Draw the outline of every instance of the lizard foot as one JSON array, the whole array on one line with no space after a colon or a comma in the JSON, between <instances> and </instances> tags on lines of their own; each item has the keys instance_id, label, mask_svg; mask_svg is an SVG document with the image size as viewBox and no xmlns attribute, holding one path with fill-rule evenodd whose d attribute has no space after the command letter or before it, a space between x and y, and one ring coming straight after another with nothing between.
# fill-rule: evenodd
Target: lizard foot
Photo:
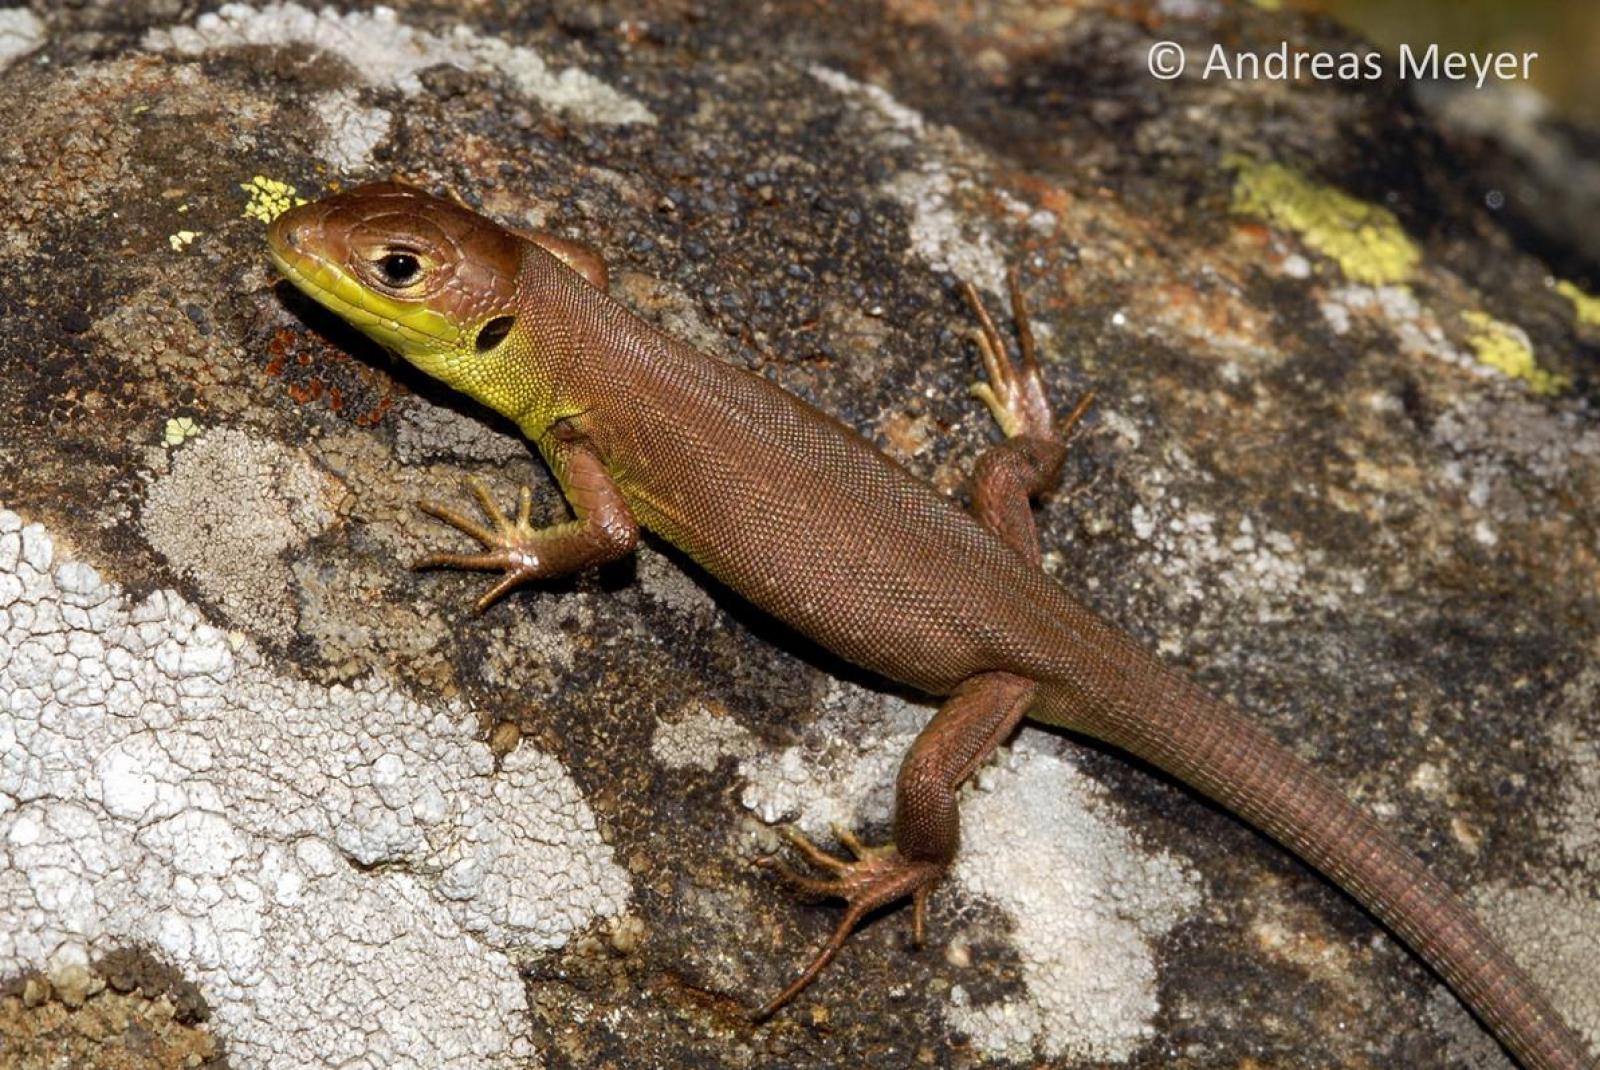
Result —
<instances>
[{"instance_id":1,"label":"lizard foot","mask_svg":"<svg viewBox=\"0 0 1600 1070\"><path fill-rule=\"evenodd\" d=\"M1042 376L1017 270L1013 265L1006 274L1021 360L1020 365L1012 359L976 288L969 282L963 282L963 293L980 326L971 336L980 350L987 380L973 383L971 393L983 401L1007 438L1022 435L1051 439L1064 438L1092 403L1094 395L1088 391L1076 404L1061 428L1055 428L1052 410Z\"/></svg>"},{"instance_id":2,"label":"lizard foot","mask_svg":"<svg viewBox=\"0 0 1600 1070\"><path fill-rule=\"evenodd\" d=\"M516 586L547 574L541 567L539 529L531 524L532 493L527 486L520 488L516 520L509 519L499 508L482 480L474 476L466 479L466 485L478 502L492 529L450 508L428 501L418 501L418 509L466 534L485 546L484 552L468 554L437 552L427 555L413 563L414 570L441 567L505 572L474 604L475 611L481 613Z\"/></svg>"},{"instance_id":3,"label":"lizard foot","mask_svg":"<svg viewBox=\"0 0 1600 1070\"><path fill-rule=\"evenodd\" d=\"M784 834L810 864L832 875L822 879L801 874L773 856L761 859L755 864L775 872L783 881L804 895L843 899L846 911L821 951L792 983L751 1016L757 1022L768 1018L810 984L833 959L865 915L909 896L913 904L913 932L915 945L922 945L927 897L946 867L942 864L906 859L892 846L868 847L846 829L835 826L833 832L854 858L844 859L822 850L802 834L787 828Z\"/></svg>"}]
</instances>

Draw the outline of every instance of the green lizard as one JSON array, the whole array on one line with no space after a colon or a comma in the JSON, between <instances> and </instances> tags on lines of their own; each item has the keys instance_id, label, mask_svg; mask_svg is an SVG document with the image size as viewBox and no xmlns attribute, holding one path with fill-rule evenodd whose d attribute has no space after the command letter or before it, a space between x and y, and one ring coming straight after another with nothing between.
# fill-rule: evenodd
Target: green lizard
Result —
<instances>
[{"instance_id":1,"label":"green lizard","mask_svg":"<svg viewBox=\"0 0 1600 1070\"><path fill-rule=\"evenodd\" d=\"M868 847L841 835L853 858L835 858L796 835L797 848L827 877L804 876L769 862L799 888L844 899L846 912L826 945L794 982L757 1013L764 1017L795 996L833 958L864 913L909 897L919 940L928 893L955 857L958 841L957 789L1026 715L1104 740L1171 773L1264 830L1338 883L1426 959L1528 1070L1582 1070L1596 1066L1584 1043L1463 903L1339 790L1235 710L1160 663L1117 628L1084 607L1042 571L1029 500L1053 484L1064 456L1014 277L1011 289L1022 360L1016 363L969 285L987 381L976 388L1008 437L977 461L971 515L894 463L860 435L763 379L664 336L608 295L605 263L586 246L545 235L515 233L461 206L397 183L363 186L280 215L268 230L272 261L295 286L428 374L509 416L544 455L576 517L548 527L533 526L526 487L511 519L474 483L487 523L426 502L421 508L477 540L480 553L435 553L418 564L503 572L477 603L480 611L520 584L586 568L631 552L643 527L659 534L751 602L849 661L945 700L901 764L892 846Z\"/></svg>"}]
</instances>

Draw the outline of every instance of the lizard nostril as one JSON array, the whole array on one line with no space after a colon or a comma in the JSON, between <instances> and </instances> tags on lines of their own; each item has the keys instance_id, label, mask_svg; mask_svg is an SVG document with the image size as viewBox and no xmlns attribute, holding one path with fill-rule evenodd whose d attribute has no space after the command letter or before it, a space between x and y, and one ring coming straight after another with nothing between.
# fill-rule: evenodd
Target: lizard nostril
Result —
<instances>
[{"instance_id":1,"label":"lizard nostril","mask_svg":"<svg viewBox=\"0 0 1600 1070\"><path fill-rule=\"evenodd\" d=\"M303 219L292 218L292 213L285 213L272 220L268 228L268 239L270 244L297 252L301 250L305 234L305 223Z\"/></svg>"}]
</instances>

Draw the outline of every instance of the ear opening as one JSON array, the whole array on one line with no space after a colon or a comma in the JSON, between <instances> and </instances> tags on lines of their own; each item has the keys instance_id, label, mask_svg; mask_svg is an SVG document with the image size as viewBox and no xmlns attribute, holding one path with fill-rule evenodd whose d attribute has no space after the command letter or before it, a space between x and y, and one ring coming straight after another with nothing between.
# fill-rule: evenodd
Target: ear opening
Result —
<instances>
[{"instance_id":1,"label":"ear opening","mask_svg":"<svg viewBox=\"0 0 1600 1070\"><path fill-rule=\"evenodd\" d=\"M503 341L515 325L517 318L509 314L490 319L479 331L475 340L475 348L480 354L496 347Z\"/></svg>"}]
</instances>

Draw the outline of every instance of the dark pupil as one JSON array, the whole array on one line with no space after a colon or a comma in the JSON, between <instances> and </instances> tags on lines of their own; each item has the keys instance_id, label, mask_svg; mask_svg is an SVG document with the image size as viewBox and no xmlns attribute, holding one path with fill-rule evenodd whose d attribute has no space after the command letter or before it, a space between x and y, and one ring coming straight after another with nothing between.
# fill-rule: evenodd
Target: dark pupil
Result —
<instances>
[{"instance_id":1,"label":"dark pupil","mask_svg":"<svg viewBox=\"0 0 1600 1070\"><path fill-rule=\"evenodd\" d=\"M403 285L414 280L420 270L420 263L414 255L402 253L394 253L383 257L378 263L386 281L395 285Z\"/></svg>"}]
</instances>

